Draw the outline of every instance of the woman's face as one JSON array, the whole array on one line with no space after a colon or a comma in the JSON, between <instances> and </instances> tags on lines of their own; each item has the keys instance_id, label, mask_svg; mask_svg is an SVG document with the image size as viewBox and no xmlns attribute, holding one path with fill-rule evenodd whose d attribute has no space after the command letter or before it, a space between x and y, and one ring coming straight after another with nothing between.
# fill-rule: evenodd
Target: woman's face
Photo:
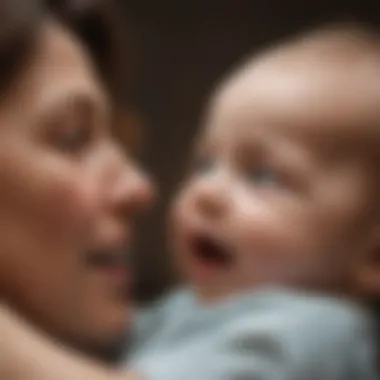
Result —
<instances>
[{"instance_id":1,"label":"woman's face","mask_svg":"<svg viewBox=\"0 0 380 380\"><path fill-rule=\"evenodd\" d=\"M0 291L2 297L48 331L63 339L79 345L92 344L102 346L108 345L120 336L127 325L129 306L125 301L129 278L124 251L130 247L132 231L131 220L135 213L150 202L152 190L148 181L130 160L124 156L120 148L112 138L110 121L111 117L108 99L81 45L58 23L49 20L42 29L37 45L24 70L0 104Z\"/></svg>"}]
</instances>

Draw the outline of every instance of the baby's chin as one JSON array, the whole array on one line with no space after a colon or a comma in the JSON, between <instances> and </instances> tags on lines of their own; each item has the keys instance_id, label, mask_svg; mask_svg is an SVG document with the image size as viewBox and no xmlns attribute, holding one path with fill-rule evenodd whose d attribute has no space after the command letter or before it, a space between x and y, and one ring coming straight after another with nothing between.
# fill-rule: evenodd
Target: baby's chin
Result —
<instances>
[{"instance_id":1,"label":"baby's chin","mask_svg":"<svg viewBox=\"0 0 380 380\"><path fill-rule=\"evenodd\" d=\"M314 268L288 267L290 268L283 268L262 273L255 283L252 284L251 290L257 290L265 288L285 288L298 291L321 291L327 287L328 280L326 276L325 276Z\"/></svg>"},{"instance_id":2,"label":"baby's chin","mask_svg":"<svg viewBox=\"0 0 380 380\"><path fill-rule=\"evenodd\" d=\"M249 282L237 282L232 280L240 277L236 273L231 277L231 281L228 281L228 278L224 278L224 284L208 284L208 286L193 285L196 291L198 296L203 302L210 303L220 302L225 300L252 292L261 291L269 289L286 289L292 291L304 291L316 293L321 292L328 292L335 287L333 277L327 274L328 270L320 271L315 267L302 267L290 266L287 268L272 268L265 270L264 269L252 274Z\"/></svg>"}]
</instances>

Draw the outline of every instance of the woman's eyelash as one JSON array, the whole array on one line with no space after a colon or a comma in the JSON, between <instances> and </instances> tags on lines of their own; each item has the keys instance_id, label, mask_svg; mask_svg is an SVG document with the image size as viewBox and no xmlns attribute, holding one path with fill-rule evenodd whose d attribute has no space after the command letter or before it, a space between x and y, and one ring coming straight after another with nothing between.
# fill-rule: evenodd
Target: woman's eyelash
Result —
<instances>
[{"instance_id":1,"label":"woman's eyelash","mask_svg":"<svg viewBox=\"0 0 380 380\"><path fill-rule=\"evenodd\" d=\"M78 153L84 149L91 140L92 136L92 127L87 123L77 123L76 125L66 126L58 126L54 132L52 138L52 143L59 149L67 153Z\"/></svg>"},{"instance_id":2,"label":"woman's eyelash","mask_svg":"<svg viewBox=\"0 0 380 380\"><path fill-rule=\"evenodd\" d=\"M90 139L91 135L91 134L88 128L83 127L79 127L74 130L69 132L69 133L63 135L62 141L65 145L65 146L71 150L75 150L75 151L79 150L85 146Z\"/></svg>"}]
</instances>

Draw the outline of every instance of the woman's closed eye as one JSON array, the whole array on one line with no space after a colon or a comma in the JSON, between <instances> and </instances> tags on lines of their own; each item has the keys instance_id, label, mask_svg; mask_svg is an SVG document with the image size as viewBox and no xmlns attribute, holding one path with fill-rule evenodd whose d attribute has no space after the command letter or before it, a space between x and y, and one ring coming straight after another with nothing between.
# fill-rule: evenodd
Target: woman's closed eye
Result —
<instances>
[{"instance_id":1,"label":"woman's closed eye","mask_svg":"<svg viewBox=\"0 0 380 380\"><path fill-rule=\"evenodd\" d=\"M90 144L93 140L99 126L105 124L104 115L100 113L97 103L83 96L67 100L63 102L48 123L47 131L49 140L53 147L63 153L68 154L81 154Z\"/></svg>"},{"instance_id":2,"label":"woman's closed eye","mask_svg":"<svg viewBox=\"0 0 380 380\"><path fill-rule=\"evenodd\" d=\"M83 123L79 123L71 126L66 126L58 127L58 129L54 135L52 143L61 151L67 153L79 153L84 150L90 142L92 138L93 131L91 126L87 124Z\"/></svg>"}]
</instances>

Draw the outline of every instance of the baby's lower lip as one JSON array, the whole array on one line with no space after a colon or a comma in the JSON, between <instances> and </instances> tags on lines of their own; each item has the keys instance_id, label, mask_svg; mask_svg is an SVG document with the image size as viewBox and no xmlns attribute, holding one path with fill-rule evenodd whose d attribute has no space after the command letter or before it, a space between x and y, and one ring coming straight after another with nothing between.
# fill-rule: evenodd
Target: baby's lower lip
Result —
<instances>
[{"instance_id":1,"label":"baby's lower lip","mask_svg":"<svg viewBox=\"0 0 380 380\"><path fill-rule=\"evenodd\" d=\"M197 261L196 263L198 267L202 270L206 272L212 272L224 270L226 267L216 262L205 260L195 260Z\"/></svg>"},{"instance_id":2,"label":"baby's lower lip","mask_svg":"<svg viewBox=\"0 0 380 380\"><path fill-rule=\"evenodd\" d=\"M224 274L227 273L229 268L210 262L205 262L192 257L192 261L190 265L191 269L191 275L194 281L202 284L207 284L214 281L215 279Z\"/></svg>"},{"instance_id":3,"label":"baby's lower lip","mask_svg":"<svg viewBox=\"0 0 380 380\"><path fill-rule=\"evenodd\" d=\"M211 279L216 276L226 273L231 269L233 263L228 262L224 262L210 259L206 259L193 252L189 253L190 259L190 264L193 269L193 273L199 280L206 281Z\"/></svg>"}]
</instances>

